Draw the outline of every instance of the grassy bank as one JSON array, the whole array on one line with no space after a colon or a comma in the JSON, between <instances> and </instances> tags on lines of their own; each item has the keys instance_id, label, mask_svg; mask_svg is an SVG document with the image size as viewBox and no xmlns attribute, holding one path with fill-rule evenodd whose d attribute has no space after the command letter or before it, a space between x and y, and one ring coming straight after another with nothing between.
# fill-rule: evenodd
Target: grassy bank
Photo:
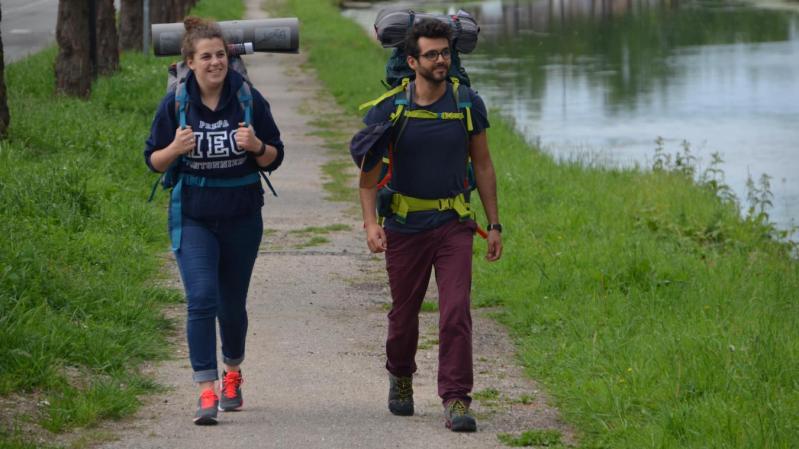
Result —
<instances>
[{"instance_id":1,"label":"grassy bank","mask_svg":"<svg viewBox=\"0 0 799 449\"><path fill-rule=\"evenodd\" d=\"M526 144L506 121L493 116L489 138L499 178L500 201L506 248L504 259L495 265L476 260L475 303L501 306L500 319L511 328L529 374L547 385L567 421L578 427L582 446L598 448L790 448L799 440L799 312L795 294L799 289L799 266L788 257L790 247L770 240L768 226L756 219L740 219L736 205L718 200L713 184L698 185L682 167L672 165L656 172L594 168L575 163L560 163ZM357 25L340 16L330 0L288 0L285 12L298 15L303 22L302 41L319 76L348 113L356 113L356 105L383 92L380 83L387 53L374 44ZM478 242L475 255L481 259L485 247Z\"/></svg>"},{"instance_id":2,"label":"grassy bank","mask_svg":"<svg viewBox=\"0 0 799 449\"><path fill-rule=\"evenodd\" d=\"M137 369L143 361L165 357L169 352L166 338L173 325L159 312L163 304L180 300L181 294L152 285L163 273L164 253L168 248L164 207L166 195L159 195L159 205L145 202L155 178L143 165L142 150L156 106L163 95L169 59L124 54L119 74L96 81L90 101L54 97L53 63L56 50L52 48L6 67L11 123L8 138L0 143L0 286L0 399L8 400L0 414L0 447L27 447L52 439L41 428L54 432L91 425L104 418L117 418L133 412L139 404L137 396L154 391L155 385ZM196 11L222 18L239 18L244 8L222 0L202 0Z\"/></svg>"}]
</instances>

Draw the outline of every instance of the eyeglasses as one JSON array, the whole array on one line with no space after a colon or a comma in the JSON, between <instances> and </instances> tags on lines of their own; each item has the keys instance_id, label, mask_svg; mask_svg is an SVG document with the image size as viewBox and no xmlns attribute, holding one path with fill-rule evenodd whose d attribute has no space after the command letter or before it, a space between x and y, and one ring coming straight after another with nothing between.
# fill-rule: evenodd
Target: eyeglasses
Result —
<instances>
[{"instance_id":1,"label":"eyeglasses","mask_svg":"<svg viewBox=\"0 0 799 449\"><path fill-rule=\"evenodd\" d=\"M429 61L434 62L441 56L445 60L449 60L451 57L451 49L447 48L440 51L434 50L429 51L421 55L423 57Z\"/></svg>"}]
</instances>

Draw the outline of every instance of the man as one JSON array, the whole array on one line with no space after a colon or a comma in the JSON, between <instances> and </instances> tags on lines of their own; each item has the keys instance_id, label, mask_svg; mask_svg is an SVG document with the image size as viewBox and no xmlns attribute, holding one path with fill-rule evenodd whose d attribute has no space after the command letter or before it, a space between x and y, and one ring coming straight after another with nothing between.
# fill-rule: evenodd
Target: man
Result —
<instances>
[{"instance_id":1,"label":"man","mask_svg":"<svg viewBox=\"0 0 799 449\"><path fill-rule=\"evenodd\" d=\"M388 315L387 364L390 385L388 407L396 415L412 415L414 411L412 383L418 339L418 314L430 279L431 269L435 268L439 294L439 352L438 393L443 402L446 425L454 431L475 431L476 423L469 409L473 377L470 301L472 246L476 224L461 207L468 196L467 161L471 156L478 190L489 223L487 261L500 259L502 248L496 193L496 178L487 143L486 129L489 125L484 102L470 89L461 87L458 102L471 102L470 124L467 128L464 119L441 120L442 114L459 112L452 86L447 79L451 60L451 31L448 25L436 20L425 20L414 25L405 42L408 65L417 74L407 93L397 93L408 100L407 111L428 110L432 119L401 118L391 130L393 139L399 134L390 152L391 180L389 184L392 208L381 228L376 215L377 189L382 163L364 164L360 176L360 196L368 247L373 253L386 252L386 264L392 296L392 308ZM374 106L363 120L368 125L385 123L395 110L395 102L389 99ZM424 208L430 201L450 207ZM388 151L380 147L377 153Z\"/></svg>"}]
</instances>

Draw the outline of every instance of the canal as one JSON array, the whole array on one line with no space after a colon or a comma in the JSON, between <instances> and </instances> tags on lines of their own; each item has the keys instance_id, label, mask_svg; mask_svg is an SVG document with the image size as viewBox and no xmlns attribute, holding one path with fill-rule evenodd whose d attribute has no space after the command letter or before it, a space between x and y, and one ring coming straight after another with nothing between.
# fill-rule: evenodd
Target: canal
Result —
<instances>
[{"instance_id":1,"label":"canal","mask_svg":"<svg viewBox=\"0 0 799 449\"><path fill-rule=\"evenodd\" d=\"M708 166L713 152L721 154L726 181L746 209L747 181L768 174L774 196L771 219L784 229L799 221L799 9L722 1L636 0L558 0L504 1L496 0L477 2L389 2L343 12L371 30L377 9L387 6L406 6L420 11L454 13L459 7L474 15L482 29L476 51L463 57L463 63L488 106L511 118L527 139L559 158L606 165L651 167L659 137L666 153L682 152L685 141L703 169Z\"/></svg>"}]
</instances>

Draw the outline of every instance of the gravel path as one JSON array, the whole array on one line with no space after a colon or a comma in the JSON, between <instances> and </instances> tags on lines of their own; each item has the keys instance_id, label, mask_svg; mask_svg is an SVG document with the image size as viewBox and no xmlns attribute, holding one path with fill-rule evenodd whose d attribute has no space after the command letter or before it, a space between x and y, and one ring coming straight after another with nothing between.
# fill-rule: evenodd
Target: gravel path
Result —
<instances>
[{"instance_id":1,"label":"gravel path","mask_svg":"<svg viewBox=\"0 0 799 449\"><path fill-rule=\"evenodd\" d=\"M266 231L262 251L256 263L249 295L250 326L246 359L243 365L245 410L234 413L221 413L219 426L197 427L191 423L198 391L191 383L183 333L177 335L175 359L154 368L157 380L171 389L150 401L134 418L112 425L117 439L102 446L109 448L433 448L500 448L497 432L519 432L533 428L560 429L569 441L573 433L565 428L536 385L525 377L514 359L513 348L503 330L481 311L474 312L476 390L486 398L475 402L479 431L473 434L454 434L443 427L442 409L435 388L437 348L436 313L423 313L419 372L415 380L417 415L406 418L392 416L386 408L387 382L383 354L388 296L382 256L369 255L354 204L326 202L321 167L330 157L311 123L318 117L307 111L335 111L335 107L311 73L301 70L305 56L259 54L246 57L250 78L269 100L286 144L286 163L271 177L281 197L267 197L263 211ZM344 224L323 235L328 241L306 247L311 235L298 230ZM249 0L248 18L264 17L256 1ZM184 322L183 308L173 311L179 323Z\"/></svg>"}]
</instances>

